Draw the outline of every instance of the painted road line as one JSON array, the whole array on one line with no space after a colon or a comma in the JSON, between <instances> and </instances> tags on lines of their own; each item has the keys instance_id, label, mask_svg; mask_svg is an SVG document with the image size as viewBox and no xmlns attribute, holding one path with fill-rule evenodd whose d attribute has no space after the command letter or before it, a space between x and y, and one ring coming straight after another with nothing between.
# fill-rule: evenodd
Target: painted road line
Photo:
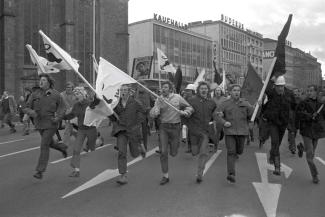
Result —
<instances>
[{"instance_id":1,"label":"painted road line","mask_svg":"<svg viewBox=\"0 0 325 217\"><path fill-rule=\"evenodd\" d=\"M4 158L5 157L14 155L30 151L35 150L40 148L38 147L33 147L35 148L31 148L15 152L3 155L0 156L0 158Z\"/></svg>"},{"instance_id":2,"label":"painted road line","mask_svg":"<svg viewBox=\"0 0 325 217\"><path fill-rule=\"evenodd\" d=\"M222 152L221 150L217 150L217 152L213 154L207 162L205 166L205 168L203 172L203 177L205 174L212 165L217 158L220 154Z\"/></svg>"},{"instance_id":3,"label":"painted road line","mask_svg":"<svg viewBox=\"0 0 325 217\"><path fill-rule=\"evenodd\" d=\"M72 158L72 156L68 156L70 157L60 159L58 160L52 161L51 164L54 164L62 162L68 160ZM106 144L97 148L96 149L95 151L99 150L106 147L113 145L111 144ZM82 155L89 153L84 151L79 154Z\"/></svg>"},{"instance_id":4,"label":"painted road line","mask_svg":"<svg viewBox=\"0 0 325 217\"><path fill-rule=\"evenodd\" d=\"M316 159L324 165L325 165L325 161L321 158L319 157L315 157Z\"/></svg>"},{"instance_id":5,"label":"painted road line","mask_svg":"<svg viewBox=\"0 0 325 217\"><path fill-rule=\"evenodd\" d=\"M3 142L0 143L0 145L10 143L21 141L25 140L23 139L17 139L19 140L14 140Z\"/></svg>"},{"instance_id":6,"label":"painted road line","mask_svg":"<svg viewBox=\"0 0 325 217\"><path fill-rule=\"evenodd\" d=\"M107 169L96 176L87 182L75 189L69 193L63 196L62 199L78 193L85 190L100 184L116 177L120 175L119 174L118 169ZM127 165L130 166L135 163L144 159L146 159L145 158L139 157L136 158L128 163ZM156 147L146 153L146 157L147 158L155 153L156 150L158 150L158 147Z\"/></svg>"}]
</instances>

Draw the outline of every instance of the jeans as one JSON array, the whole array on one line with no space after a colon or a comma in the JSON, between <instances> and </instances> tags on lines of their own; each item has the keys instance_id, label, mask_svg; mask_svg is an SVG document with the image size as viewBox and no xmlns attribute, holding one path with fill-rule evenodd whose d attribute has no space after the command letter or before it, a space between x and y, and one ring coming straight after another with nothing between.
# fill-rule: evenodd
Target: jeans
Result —
<instances>
[{"instance_id":1,"label":"jeans","mask_svg":"<svg viewBox=\"0 0 325 217\"><path fill-rule=\"evenodd\" d=\"M161 148L160 160L161 162L161 168L163 173L167 173L168 171L168 153L173 157L177 155L181 137L181 124L179 123L172 124L166 123L161 123L159 129L159 136Z\"/></svg>"},{"instance_id":2,"label":"jeans","mask_svg":"<svg viewBox=\"0 0 325 217\"><path fill-rule=\"evenodd\" d=\"M141 135L139 132L139 138L132 138L132 135L128 134L126 131L122 131L117 134L118 158L118 169L120 174L125 174L127 171L127 145L129 144L130 153L133 158L138 157L140 153L141 147L140 149Z\"/></svg>"},{"instance_id":3,"label":"jeans","mask_svg":"<svg viewBox=\"0 0 325 217\"><path fill-rule=\"evenodd\" d=\"M55 143L53 139L53 137L57 130L58 129L54 128L52 129L40 129L39 132L41 136L41 141L40 154L38 162L36 169L36 171L41 172L45 172L45 170L46 170L49 158L49 154L50 148L52 148L62 152L63 151L68 147L61 143Z\"/></svg>"},{"instance_id":4,"label":"jeans","mask_svg":"<svg viewBox=\"0 0 325 217\"><path fill-rule=\"evenodd\" d=\"M87 137L87 143L92 151L95 150L95 144L97 136L97 132L96 128L91 128L89 129L79 129L78 131L76 140L73 146L73 153L71 161L71 166L74 168L80 168L80 153L84 143L84 142Z\"/></svg>"},{"instance_id":5,"label":"jeans","mask_svg":"<svg viewBox=\"0 0 325 217\"><path fill-rule=\"evenodd\" d=\"M73 130L72 123L71 125L70 121L66 120L68 121L65 121L65 127L63 136L63 140L62 140L64 144L69 145L71 135L72 135Z\"/></svg>"},{"instance_id":6,"label":"jeans","mask_svg":"<svg viewBox=\"0 0 325 217\"><path fill-rule=\"evenodd\" d=\"M280 153L279 149L286 129L286 126L281 126L281 127L270 123L270 130L271 142L270 159L274 159L274 157L280 157Z\"/></svg>"},{"instance_id":7,"label":"jeans","mask_svg":"<svg viewBox=\"0 0 325 217\"><path fill-rule=\"evenodd\" d=\"M304 144L304 148L306 152L306 159L311 173L312 177L314 177L318 175L318 172L315 164L314 161L316 146L317 148L318 139L312 139L307 137L303 137Z\"/></svg>"},{"instance_id":8,"label":"jeans","mask_svg":"<svg viewBox=\"0 0 325 217\"><path fill-rule=\"evenodd\" d=\"M227 135L225 136L225 140L227 151L227 167L228 175L235 175L235 162L237 158L237 155L241 155L243 153L245 140L247 136L241 135Z\"/></svg>"},{"instance_id":9,"label":"jeans","mask_svg":"<svg viewBox=\"0 0 325 217\"><path fill-rule=\"evenodd\" d=\"M192 152L193 156L198 155L199 153L198 162L198 175L202 176L204 171L206 162L208 157L208 147L209 137L207 133L193 133L189 132L189 139L191 143L192 147Z\"/></svg>"}]
</instances>

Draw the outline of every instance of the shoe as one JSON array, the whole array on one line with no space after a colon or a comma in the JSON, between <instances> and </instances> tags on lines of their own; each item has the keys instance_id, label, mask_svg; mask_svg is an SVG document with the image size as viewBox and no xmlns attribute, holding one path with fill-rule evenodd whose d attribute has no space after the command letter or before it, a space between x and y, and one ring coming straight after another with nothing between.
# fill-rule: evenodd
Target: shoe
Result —
<instances>
[{"instance_id":1,"label":"shoe","mask_svg":"<svg viewBox=\"0 0 325 217\"><path fill-rule=\"evenodd\" d=\"M127 184L127 179L126 175L121 175L117 181L116 182L121 185Z\"/></svg>"},{"instance_id":2,"label":"shoe","mask_svg":"<svg viewBox=\"0 0 325 217\"><path fill-rule=\"evenodd\" d=\"M302 158L304 149L304 147L302 143L299 143L297 146L298 151L298 155L301 159Z\"/></svg>"},{"instance_id":3,"label":"shoe","mask_svg":"<svg viewBox=\"0 0 325 217\"><path fill-rule=\"evenodd\" d=\"M192 150L189 149L184 152L186 153L192 153Z\"/></svg>"},{"instance_id":4,"label":"shoe","mask_svg":"<svg viewBox=\"0 0 325 217\"><path fill-rule=\"evenodd\" d=\"M197 175L196 181L198 184L202 182L203 180L202 175Z\"/></svg>"},{"instance_id":5,"label":"shoe","mask_svg":"<svg viewBox=\"0 0 325 217\"><path fill-rule=\"evenodd\" d=\"M168 183L169 182L169 178L163 177L161 181L160 180L160 185L164 185Z\"/></svg>"},{"instance_id":6,"label":"shoe","mask_svg":"<svg viewBox=\"0 0 325 217\"><path fill-rule=\"evenodd\" d=\"M87 148L83 148L84 153L85 152L89 152L89 149Z\"/></svg>"},{"instance_id":7,"label":"shoe","mask_svg":"<svg viewBox=\"0 0 325 217\"><path fill-rule=\"evenodd\" d=\"M68 176L74 178L80 177L80 171L74 171Z\"/></svg>"},{"instance_id":8,"label":"shoe","mask_svg":"<svg viewBox=\"0 0 325 217\"><path fill-rule=\"evenodd\" d=\"M158 154L161 154L161 151L159 150L154 151Z\"/></svg>"},{"instance_id":9,"label":"shoe","mask_svg":"<svg viewBox=\"0 0 325 217\"><path fill-rule=\"evenodd\" d=\"M10 133L15 133L16 131L16 129L15 128L11 128L10 131Z\"/></svg>"},{"instance_id":10,"label":"shoe","mask_svg":"<svg viewBox=\"0 0 325 217\"><path fill-rule=\"evenodd\" d=\"M114 148L116 151L120 151L119 150L117 146L114 146Z\"/></svg>"},{"instance_id":11,"label":"shoe","mask_svg":"<svg viewBox=\"0 0 325 217\"><path fill-rule=\"evenodd\" d=\"M29 135L29 132L25 132L21 135L24 136Z\"/></svg>"},{"instance_id":12,"label":"shoe","mask_svg":"<svg viewBox=\"0 0 325 217\"><path fill-rule=\"evenodd\" d=\"M234 184L236 182L235 177L234 175L228 175L227 178L226 178L229 183Z\"/></svg>"},{"instance_id":13,"label":"shoe","mask_svg":"<svg viewBox=\"0 0 325 217\"><path fill-rule=\"evenodd\" d=\"M312 177L314 178L312 180L314 184L318 184L319 183L319 179L317 175Z\"/></svg>"},{"instance_id":14,"label":"shoe","mask_svg":"<svg viewBox=\"0 0 325 217\"><path fill-rule=\"evenodd\" d=\"M280 176L281 174L281 172L280 167L275 167L275 170L273 172L274 175Z\"/></svg>"},{"instance_id":15,"label":"shoe","mask_svg":"<svg viewBox=\"0 0 325 217\"><path fill-rule=\"evenodd\" d=\"M273 165L274 163L274 158L270 156L268 159L268 163Z\"/></svg>"},{"instance_id":16,"label":"shoe","mask_svg":"<svg viewBox=\"0 0 325 217\"><path fill-rule=\"evenodd\" d=\"M39 171L37 172L32 176L37 179L42 179L43 177L43 176L42 172Z\"/></svg>"}]
</instances>

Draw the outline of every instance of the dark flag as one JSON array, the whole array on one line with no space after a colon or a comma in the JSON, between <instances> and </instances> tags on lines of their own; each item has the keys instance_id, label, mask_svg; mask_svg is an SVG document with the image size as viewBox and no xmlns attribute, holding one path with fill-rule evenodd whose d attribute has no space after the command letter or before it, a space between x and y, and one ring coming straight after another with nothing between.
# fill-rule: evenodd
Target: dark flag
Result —
<instances>
[{"instance_id":1,"label":"dark flag","mask_svg":"<svg viewBox=\"0 0 325 217\"><path fill-rule=\"evenodd\" d=\"M241 91L241 96L247 100L248 100L251 105L254 105L257 101L260 93L263 86L263 83L260 77L255 70L251 63L248 63L248 68L247 72Z\"/></svg>"},{"instance_id":2,"label":"dark flag","mask_svg":"<svg viewBox=\"0 0 325 217\"><path fill-rule=\"evenodd\" d=\"M273 76L277 77L281 75L285 74L286 70L285 69L285 49L286 39L288 35L291 23L292 18L292 14L290 14L287 21L282 30L278 38L277 46L275 52L275 57L277 57L271 76L272 78Z\"/></svg>"},{"instance_id":3,"label":"dark flag","mask_svg":"<svg viewBox=\"0 0 325 217\"><path fill-rule=\"evenodd\" d=\"M218 71L216 65L216 63L217 62L213 61L214 72L215 74L214 79L214 83L217 83L219 86L222 82L222 79Z\"/></svg>"},{"instance_id":4,"label":"dark flag","mask_svg":"<svg viewBox=\"0 0 325 217\"><path fill-rule=\"evenodd\" d=\"M180 67L178 67L176 73L175 72L174 82L176 93L178 93L179 94L181 89L182 81L182 72Z\"/></svg>"},{"instance_id":5,"label":"dark flag","mask_svg":"<svg viewBox=\"0 0 325 217\"><path fill-rule=\"evenodd\" d=\"M168 76L167 74L168 77L167 77L170 82L174 83L174 74L173 76L172 72L168 72Z\"/></svg>"}]
</instances>

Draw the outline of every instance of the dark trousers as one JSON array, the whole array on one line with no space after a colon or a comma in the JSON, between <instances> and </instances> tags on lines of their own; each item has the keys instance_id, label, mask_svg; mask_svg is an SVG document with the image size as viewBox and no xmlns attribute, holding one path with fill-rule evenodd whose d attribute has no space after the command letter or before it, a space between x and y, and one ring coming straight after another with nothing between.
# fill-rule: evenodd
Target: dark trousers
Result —
<instances>
[{"instance_id":1,"label":"dark trousers","mask_svg":"<svg viewBox=\"0 0 325 217\"><path fill-rule=\"evenodd\" d=\"M198 175L202 176L204 171L206 162L208 158L208 149L209 135L206 133L201 132L201 133L194 132L189 131L189 141L191 141L192 147L192 155L195 156L199 154L198 161Z\"/></svg>"},{"instance_id":2,"label":"dark trousers","mask_svg":"<svg viewBox=\"0 0 325 217\"><path fill-rule=\"evenodd\" d=\"M3 122L4 122L12 129L16 128L14 127L16 126L12 123L12 119L13 115L10 113L6 113L5 115L4 113Z\"/></svg>"},{"instance_id":3,"label":"dark trousers","mask_svg":"<svg viewBox=\"0 0 325 217\"><path fill-rule=\"evenodd\" d=\"M147 150L147 146L148 140L149 130L150 130L148 126L148 119L145 120L145 121L141 123L142 132L142 136L143 144L146 150Z\"/></svg>"},{"instance_id":4,"label":"dark trousers","mask_svg":"<svg viewBox=\"0 0 325 217\"><path fill-rule=\"evenodd\" d=\"M304 148L306 152L306 158L312 177L319 175L315 164L314 161L316 146L317 148L318 139L314 139L306 137L303 137L304 144Z\"/></svg>"},{"instance_id":5,"label":"dark trousers","mask_svg":"<svg viewBox=\"0 0 325 217\"><path fill-rule=\"evenodd\" d=\"M161 148L160 160L161 162L161 168L163 173L167 173L168 171L168 153L173 157L177 155L181 137L181 124L179 123L173 124L165 123L161 123L160 126L159 132L159 136Z\"/></svg>"},{"instance_id":6,"label":"dark trousers","mask_svg":"<svg viewBox=\"0 0 325 217\"><path fill-rule=\"evenodd\" d=\"M237 155L241 155L243 153L245 140L247 136L243 135L227 135L225 136L225 140L227 151L227 170L229 175L235 175L235 162L237 158Z\"/></svg>"},{"instance_id":7,"label":"dark trousers","mask_svg":"<svg viewBox=\"0 0 325 217\"><path fill-rule=\"evenodd\" d=\"M126 132L127 131L123 131L117 134L118 158L118 169L120 174L125 174L127 171L127 145L129 144L130 153L133 158L138 157L140 153L140 144L141 138L135 138L131 135Z\"/></svg>"},{"instance_id":8,"label":"dark trousers","mask_svg":"<svg viewBox=\"0 0 325 217\"><path fill-rule=\"evenodd\" d=\"M270 159L274 160L275 157L280 157L280 153L279 149L286 129L286 126L280 126L270 123L269 122L271 141L271 146L270 155Z\"/></svg>"},{"instance_id":9,"label":"dark trousers","mask_svg":"<svg viewBox=\"0 0 325 217\"><path fill-rule=\"evenodd\" d=\"M52 148L62 152L64 150L68 147L67 146L61 143L55 143L53 139L53 137L57 129L53 128L54 129L42 129L38 130L41 136L41 141L40 154L38 162L36 169L36 171L43 172L45 171L48 163L49 157L50 148Z\"/></svg>"},{"instance_id":10,"label":"dark trousers","mask_svg":"<svg viewBox=\"0 0 325 217\"><path fill-rule=\"evenodd\" d=\"M87 144L90 150L93 151L95 150L95 145L97 136L97 132L96 128L91 128L89 129L79 129L78 131L76 140L74 144L73 145L73 155L71 161L71 166L74 168L80 168L80 153L84 143L84 142L87 137Z\"/></svg>"},{"instance_id":11,"label":"dark trousers","mask_svg":"<svg viewBox=\"0 0 325 217\"><path fill-rule=\"evenodd\" d=\"M296 144L295 140L297 131L293 130L289 130L288 128L288 136L289 150L295 152L296 150Z\"/></svg>"}]
</instances>

